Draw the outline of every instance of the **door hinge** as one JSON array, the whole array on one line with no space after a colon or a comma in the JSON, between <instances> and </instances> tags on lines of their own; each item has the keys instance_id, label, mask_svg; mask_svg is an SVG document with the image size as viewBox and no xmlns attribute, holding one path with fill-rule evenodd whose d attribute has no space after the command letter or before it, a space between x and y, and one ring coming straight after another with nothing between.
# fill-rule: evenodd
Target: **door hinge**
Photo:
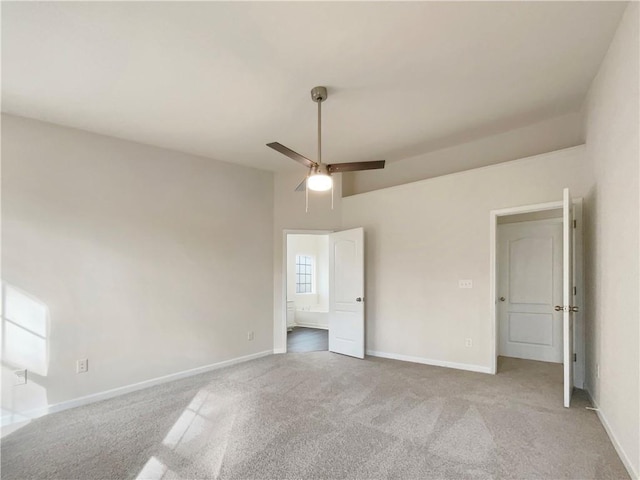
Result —
<instances>
[{"instance_id":1,"label":"door hinge","mask_svg":"<svg viewBox=\"0 0 640 480\"><path fill-rule=\"evenodd\" d=\"M577 360L577 355L575 352L573 355L573 361L576 362Z\"/></svg>"},{"instance_id":2,"label":"door hinge","mask_svg":"<svg viewBox=\"0 0 640 480\"><path fill-rule=\"evenodd\" d=\"M577 295L577 287L574 286L573 288L573 292L574 296Z\"/></svg>"},{"instance_id":3,"label":"door hinge","mask_svg":"<svg viewBox=\"0 0 640 480\"><path fill-rule=\"evenodd\" d=\"M577 228L577 221L575 220L573 220L573 227L574 229Z\"/></svg>"}]
</instances>

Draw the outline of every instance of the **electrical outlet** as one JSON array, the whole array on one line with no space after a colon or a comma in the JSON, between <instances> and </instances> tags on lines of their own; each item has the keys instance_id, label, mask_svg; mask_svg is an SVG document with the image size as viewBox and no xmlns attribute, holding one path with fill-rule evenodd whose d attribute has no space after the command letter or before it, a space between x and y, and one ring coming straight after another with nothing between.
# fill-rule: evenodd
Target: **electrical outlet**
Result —
<instances>
[{"instance_id":1,"label":"electrical outlet","mask_svg":"<svg viewBox=\"0 0 640 480\"><path fill-rule=\"evenodd\" d=\"M472 347L473 345L472 339L470 338L466 338L465 341L465 347Z\"/></svg>"},{"instance_id":2,"label":"electrical outlet","mask_svg":"<svg viewBox=\"0 0 640 480\"><path fill-rule=\"evenodd\" d=\"M459 288L473 288L473 284L472 280L468 279L466 280L459 280Z\"/></svg>"},{"instance_id":3,"label":"electrical outlet","mask_svg":"<svg viewBox=\"0 0 640 480\"><path fill-rule=\"evenodd\" d=\"M247 340L249 341L253 341L254 339L254 333L253 331L249 331L247 334Z\"/></svg>"},{"instance_id":4,"label":"electrical outlet","mask_svg":"<svg viewBox=\"0 0 640 480\"><path fill-rule=\"evenodd\" d=\"M25 368L24 370L20 370L14 371L14 385L25 385L27 382L27 371Z\"/></svg>"},{"instance_id":5,"label":"electrical outlet","mask_svg":"<svg viewBox=\"0 0 640 480\"><path fill-rule=\"evenodd\" d=\"M77 374L81 373L86 373L88 370L88 359L79 359L81 360L77 360L76 369Z\"/></svg>"}]
</instances>

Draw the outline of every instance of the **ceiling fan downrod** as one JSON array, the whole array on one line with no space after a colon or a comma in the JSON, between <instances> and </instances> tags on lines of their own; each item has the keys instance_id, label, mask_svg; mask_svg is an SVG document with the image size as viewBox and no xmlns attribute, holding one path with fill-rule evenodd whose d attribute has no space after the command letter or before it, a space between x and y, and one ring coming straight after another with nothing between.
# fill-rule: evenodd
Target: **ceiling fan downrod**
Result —
<instances>
[{"instance_id":1,"label":"ceiling fan downrod","mask_svg":"<svg viewBox=\"0 0 640 480\"><path fill-rule=\"evenodd\" d=\"M317 130L318 140L318 148L317 163L321 165L322 164L321 149L321 104L328 97L328 93L326 88L321 86L317 86L311 90L311 94L312 100L318 104L318 126Z\"/></svg>"},{"instance_id":2,"label":"ceiling fan downrod","mask_svg":"<svg viewBox=\"0 0 640 480\"><path fill-rule=\"evenodd\" d=\"M312 100L318 104L317 127L317 136L318 140L317 147L317 160L310 170L305 183L306 205L306 210L308 213L308 198L309 182L313 181L317 182L323 180L322 184L318 184L314 187L310 187L316 190L326 190L326 183L330 183L331 193L331 207L333 210L333 197L334 191L333 186L333 182L330 177L328 169L322 162L322 152L321 147L322 143L321 122L321 104L328 96L327 88L322 86L316 86L311 91Z\"/></svg>"}]
</instances>

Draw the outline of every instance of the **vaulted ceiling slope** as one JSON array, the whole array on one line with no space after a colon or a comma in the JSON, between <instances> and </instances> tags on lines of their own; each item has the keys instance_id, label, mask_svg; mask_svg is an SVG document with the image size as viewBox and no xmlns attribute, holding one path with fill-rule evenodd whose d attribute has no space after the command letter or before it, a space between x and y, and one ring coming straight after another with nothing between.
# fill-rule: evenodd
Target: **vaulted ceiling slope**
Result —
<instances>
[{"instance_id":1,"label":"vaulted ceiling slope","mask_svg":"<svg viewBox=\"0 0 640 480\"><path fill-rule=\"evenodd\" d=\"M327 85L330 97L323 105L324 128L323 157L330 163L379 159L400 160L470 130L495 126L514 128L579 109L627 3L621 2L367 2L343 3L301 2L2 2L2 108L5 112L268 170L283 171L302 168L264 145L276 140L312 158L316 148L316 109L308 92L315 85Z\"/></svg>"}]
</instances>

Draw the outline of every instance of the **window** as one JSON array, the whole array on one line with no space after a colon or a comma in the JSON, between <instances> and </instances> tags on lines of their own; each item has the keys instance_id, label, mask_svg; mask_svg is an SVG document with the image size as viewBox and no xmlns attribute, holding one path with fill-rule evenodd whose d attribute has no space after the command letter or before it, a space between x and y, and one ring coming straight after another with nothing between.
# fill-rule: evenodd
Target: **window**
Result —
<instances>
[{"instance_id":1,"label":"window","mask_svg":"<svg viewBox=\"0 0 640 480\"><path fill-rule=\"evenodd\" d=\"M313 257L306 255L296 255L296 293L313 293Z\"/></svg>"}]
</instances>

